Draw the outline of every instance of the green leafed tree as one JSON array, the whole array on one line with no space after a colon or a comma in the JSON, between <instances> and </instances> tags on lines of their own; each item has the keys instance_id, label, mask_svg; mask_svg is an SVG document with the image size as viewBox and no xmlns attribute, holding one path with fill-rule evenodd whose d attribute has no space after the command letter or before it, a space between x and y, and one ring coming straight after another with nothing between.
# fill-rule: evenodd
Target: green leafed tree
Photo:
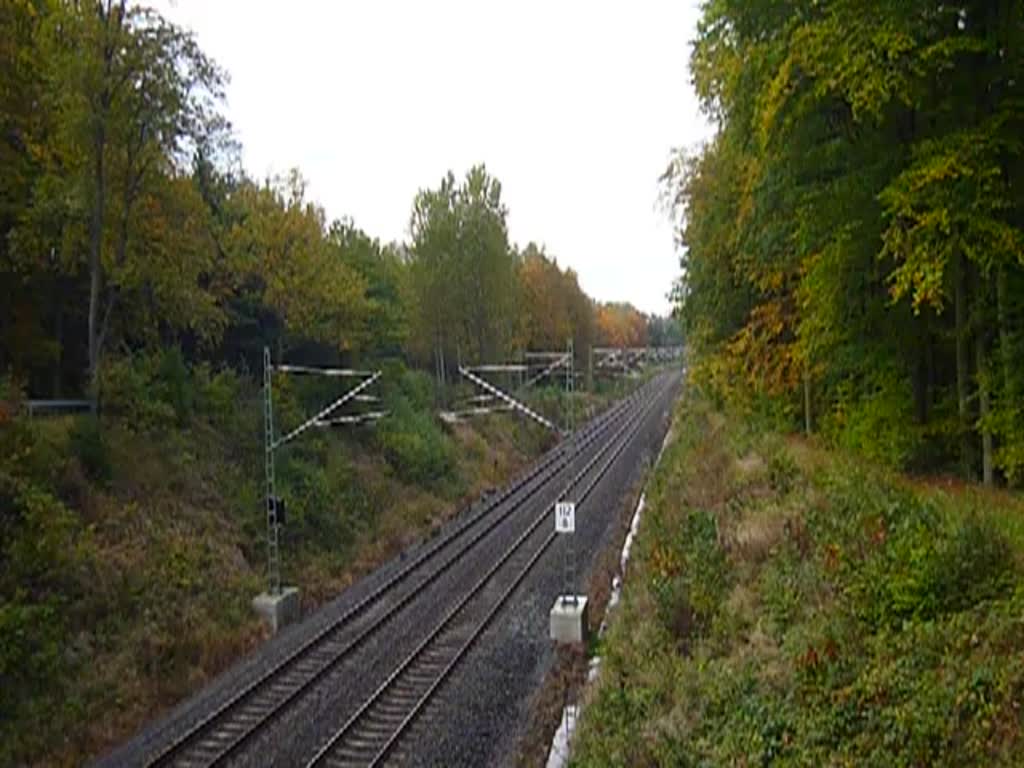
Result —
<instances>
[{"instance_id":1,"label":"green leafed tree","mask_svg":"<svg viewBox=\"0 0 1024 768\"><path fill-rule=\"evenodd\" d=\"M517 287L515 261L508 239L506 220L507 212L501 198L501 185L482 165L470 169L461 185L450 172L436 189L420 191L415 200L410 225L411 243L409 251L410 281L415 298L414 349L423 359L432 358L439 375L456 362L494 361L507 355L512 347L517 327Z\"/></svg>"},{"instance_id":2,"label":"green leafed tree","mask_svg":"<svg viewBox=\"0 0 1024 768\"><path fill-rule=\"evenodd\" d=\"M1021 3L1011 0L945 5L919 0L904 3L836 1L815 3L707 2L692 58L694 82L707 113L719 123L718 136L696 156L673 163L666 176L682 219L683 273L677 292L681 316L704 364L698 369L718 391L752 402L765 402L811 429L816 411L827 434L889 461L939 466L957 464L964 475L993 482L997 471L1012 481L1020 475L1024 429L1016 395L1021 373L1015 352L1022 319L1018 310L1024 256L1020 178L1024 121Z\"/></svg>"},{"instance_id":3,"label":"green leafed tree","mask_svg":"<svg viewBox=\"0 0 1024 768\"><path fill-rule=\"evenodd\" d=\"M226 127L216 110L224 82L223 73L201 52L192 36L145 8L109 0L103 2L38 4L34 46L40 61L39 107L46 125L46 147L36 157L38 173L11 237L16 266L31 271L44 260L49 268L73 278L83 269L89 282L85 305L88 376L94 382L113 331L155 333L161 324L213 334L220 320L215 297L204 295L200 278L211 266L212 244L201 222L205 213L187 175L188 156L200 145L217 143Z\"/></svg>"}]
</instances>

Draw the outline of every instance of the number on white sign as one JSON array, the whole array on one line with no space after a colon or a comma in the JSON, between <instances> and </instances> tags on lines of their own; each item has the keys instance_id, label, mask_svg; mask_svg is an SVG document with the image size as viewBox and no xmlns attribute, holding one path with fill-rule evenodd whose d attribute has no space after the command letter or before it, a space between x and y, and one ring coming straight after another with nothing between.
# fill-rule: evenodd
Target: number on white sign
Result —
<instances>
[{"instance_id":1,"label":"number on white sign","mask_svg":"<svg viewBox=\"0 0 1024 768\"><path fill-rule=\"evenodd\" d=\"M574 502L557 502L555 506L555 520L557 533L574 533L575 529L575 506Z\"/></svg>"}]
</instances>

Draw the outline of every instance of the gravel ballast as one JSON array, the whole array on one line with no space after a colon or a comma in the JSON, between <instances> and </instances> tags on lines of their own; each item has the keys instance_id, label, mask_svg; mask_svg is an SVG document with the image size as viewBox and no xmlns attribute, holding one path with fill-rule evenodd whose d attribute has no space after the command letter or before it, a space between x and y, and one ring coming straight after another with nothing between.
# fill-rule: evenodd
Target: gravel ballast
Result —
<instances>
[{"instance_id":1,"label":"gravel ballast","mask_svg":"<svg viewBox=\"0 0 1024 768\"><path fill-rule=\"evenodd\" d=\"M395 755L417 765L489 765L509 762L526 717L528 700L549 667L554 652L547 638L548 610L563 586L561 541L554 542L423 713ZM497 510L508 518L494 530L361 647L242 750L233 765L303 765L380 683L401 657L409 653L453 602L498 558L513 537L551 506L565 477L565 473L514 509ZM410 548L346 590L337 599L296 626L289 627L212 684L100 762L100 766L139 765L255 677L300 646L402 568L410 558L430 544L430 538ZM594 555L608 545L622 497L634 485L648 458L656 450L667 424L667 411L678 386L678 377L647 413L628 447L610 467L578 514L576 540L581 585L585 586ZM441 530L442 537L480 509L476 504ZM386 604L358 617L358 625L368 624Z\"/></svg>"}]
</instances>

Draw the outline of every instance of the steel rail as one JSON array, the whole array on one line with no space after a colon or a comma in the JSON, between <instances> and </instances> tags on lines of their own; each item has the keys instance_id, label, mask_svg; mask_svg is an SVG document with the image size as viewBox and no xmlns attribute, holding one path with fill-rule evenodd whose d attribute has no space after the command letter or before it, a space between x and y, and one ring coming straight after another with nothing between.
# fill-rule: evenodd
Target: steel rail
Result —
<instances>
[{"instance_id":1,"label":"steel rail","mask_svg":"<svg viewBox=\"0 0 1024 768\"><path fill-rule=\"evenodd\" d=\"M486 615L422 696L371 762L370 768L380 765L385 760L456 667L486 630L494 618L554 541L559 537L553 529L509 585L495 602ZM615 452L590 482L577 501L580 509L595 487L605 476L611 467L628 445L630 445L643 425L655 402L667 393L673 384L670 380L662 388L638 417L631 432L618 446Z\"/></svg>"},{"instance_id":2,"label":"steel rail","mask_svg":"<svg viewBox=\"0 0 1024 768\"><path fill-rule=\"evenodd\" d=\"M360 631L355 637L334 653L332 658L320 666L311 676L294 688L271 709L247 724L247 729L211 761L210 766L222 766L239 751L248 741L295 701L328 675L402 610L418 599L427 588L454 566L463 560L464 556L505 520L497 519L475 534L424 579L416 588L404 596L369 626ZM517 507L525 504L537 493L553 485L560 473L569 463L565 462L540 483L530 488L523 498L516 501ZM609 444L600 447L595 460L607 450ZM603 432L598 432L592 442Z\"/></svg>"},{"instance_id":3,"label":"steel rail","mask_svg":"<svg viewBox=\"0 0 1024 768\"><path fill-rule=\"evenodd\" d=\"M492 498L478 511L421 552L402 568L337 618L324 626L310 638L195 724L146 763L150 767L168 765L187 748L193 745L214 726L243 704L329 640L330 636L378 602L389 592L410 577L413 572L426 563L522 490L528 490L522 499L515 500L513 509L522 504L550 483L569 463L567 443L563 442L559 447L510 484L497 496ZM620 401L596 418L582 431L585 444L588 448L620 419L628 415L635 402L643 397L647 386ZM442 566L444 570L431 576L401 601L400 606L408 604L420 591L431 583L483 538L508 518L508 514L497 516L491 521ZM247 742L257 729L248 729L221 754L214 758L211 765L236 752L241 743ZM322 669L315 678L287 697L284 707L328 672ZM269 713L273 717L282 709L280 705ZM359 641L363 641L370 635L365 631ZM357 646L353 642L345 653ZM528 487L540 478L533 488ZM261 724L271 717L261 719Z\"/></svg>"},{"instance_id":4,"label":"steel rail","mask_svg":"<svg viewBox=\"0 0 1024 768\"><path fill-rule=\"evenodd\" d=\"M550 519L549 511L545 509L513 543L500 558L452 608L435 628L406 658L314 756L307 764L307 768L325 765L334 751L378 702L449 627L470 601L480 593L503 567L533 535L544 521ZM510 585L505 590L473 632L400 722L371 761L370 766L379 765L387 756L468 650L484 631L518 586L557 537L555 532L551 531ZM614 450L587 485L577 503L581 506L621 454L633 441L655 404L669 391L672 381L668 381L642 402L616 434L626 433L621 440L611 442L589 460L586 466L577 473L570 484L570 488L583 481L609 448L614 446Z\"/></svg>"}]
</instances>

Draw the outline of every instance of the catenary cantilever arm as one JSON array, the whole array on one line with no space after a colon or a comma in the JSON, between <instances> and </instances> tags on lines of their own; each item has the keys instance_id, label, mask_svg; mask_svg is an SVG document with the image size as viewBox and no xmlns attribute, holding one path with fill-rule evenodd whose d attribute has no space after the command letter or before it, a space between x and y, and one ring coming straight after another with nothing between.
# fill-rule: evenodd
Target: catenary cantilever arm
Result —
<instances>
[{"instance_id":1,"label":"catenary cantilever arm","mask_svg":"<svg viewBox=\"0 0 1024 768\"><path fill-rule=\"evenodd\" d=\"M494 395L507 403L513 408L523 413L532 419L560 435L564 433L550 421L475 374L463 367L458 368L462 375L478 386Z\"/></svg>"}]
</instances>

